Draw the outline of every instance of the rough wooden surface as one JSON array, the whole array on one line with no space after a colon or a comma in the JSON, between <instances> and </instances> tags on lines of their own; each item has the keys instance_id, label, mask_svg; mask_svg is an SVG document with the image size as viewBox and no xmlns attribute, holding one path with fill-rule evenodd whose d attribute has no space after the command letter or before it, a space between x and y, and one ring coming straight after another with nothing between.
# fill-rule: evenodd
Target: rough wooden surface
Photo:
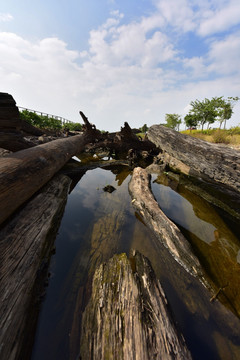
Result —
<instances>
[{"instance_id":1,"label":"rough wooden surface","mask_svg":"<svg viewBox=\"0 0 240 360\"><path fill-rule=\"evenodd\" d=\"M92 135L86 133L83 135L77 135L69 138L56 140L48 143L14 153L4 157L0 158L0 224L10 216L14 211L34 194L38 190L51 179L54 174L74 155L81 152L86 144L92 139Z\"/></svg>"},{"instance_id":2,"label":"rough wooden surface","mask_svg":"<svg viewBox=\"0 0 240 360\"><path fill-rule=\"evenodd\" d=\"M12 151L17 151L28 148L35 145L31 142L26 140L23 135L21 131L24 127L29 128L23 122L20 118L19 111L15 101L11 95L6 93L0 93L0 147Z\"/></svg>"},{"instance_id":3,"label":"rough wooden surface","mask_svg":"<svg viewBox=\"0 0 240 360\"><path fill-rule=\"evenodd\" d=\"M202 268L197 258L193 253L192 249L189 243L182 234L176 225L171 221L168 218L159 207L150 189L150 176L147 171L139 167L134 169L132 177L129 185L129 189L132 199L133 207L137 209L147 225L151 228L157 237L170 252L175 259L189 272L193 275L198 277L204 284L206 283L203 274Z\"/></svg>"},{"instance_id":4,"label":"rough wooden surface","mask_svg":"<svg viewBox=\"0 0 240 360\"><path fill-rule=\"evenodd\" d=\"M39 194L32 198L20 212L9 221L7 225L1 229L0 234L0 314L0 358L3 359L13 360L27 357L19 357L23 341L25 338L24 349L26 355L27 345L31 348L31 339L35 334L30 332L26 328L27 321L34 322L33 316L30 312L30 303L34 285L39 281L39 277L42 269L46 263L53 244L50 240L55 237L66 202L69 187L70 179L63 175L58 175L51 180L42 190ZM30 329L33 325L34 324L30 324Z\"/></svg>"},{"instance_id":5,"label":"rough wooden surface","mask_svg":"<svg viewBox=\"0 0 240 360\"><path fill-rule=\"evenodd\" d=\"M93 281L91 299L85 310L83 317L81 345L80 359L84 360L93 359L100 360L107 359L118 360L122 359L126 360L179 359L192 359L186 345L183 336L177 331L169 310L166 298L159 282L156 278L149 261L138 252L129 262L125 254L116 255L105 264L103 264L96 270Z\"/></svg>"},{"instance_id":6,"label":"rough wooden surface","mask_svg":"<svg viewBox=\"0 0 240 360\"><path fill-rule=\"evenodd\" d=\"M148 138L159 148L163 151L162 158L163 161L172 167L188 174L196 175L217 183L226 185L231 188L238 191L240 190L240 153L236 150L227 147L223 145L214 144L182 134L169 128L159 125L154 125L149 128L148 133Z\"/></svg>"}]
</instances>

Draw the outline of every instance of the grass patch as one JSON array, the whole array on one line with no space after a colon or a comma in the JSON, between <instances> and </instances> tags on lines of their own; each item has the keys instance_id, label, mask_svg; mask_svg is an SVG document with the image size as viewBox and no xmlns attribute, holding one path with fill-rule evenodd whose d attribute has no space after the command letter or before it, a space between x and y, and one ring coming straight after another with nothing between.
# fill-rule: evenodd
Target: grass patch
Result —
<instances>
[{"instance_id":1,"label":"grass patch","mask_svg":"<svg viewBox=\"0 0 240 360\"><path fill-rule=\"evenodd\" d=\"M220 130L215 131L212 136L214 144L215 143L219 143L228 144L230 143L230 139L227 132L223 130L222 130L218 129Z\"/></svg>"},{"instance_id":2,"label":"grass patch","mask_svg":"<svg viewBox=\"0 0 240 360\"><path fill-rule=\"evenodd\" d=\"M236 146L240 146L240 127L237 127L226 130L222 129L218 129L202 130L204 131L198 130L189 130L181 131L181 133L186 134L199 139L214 143L219 143Z\"/></svg>"}]
</instances>

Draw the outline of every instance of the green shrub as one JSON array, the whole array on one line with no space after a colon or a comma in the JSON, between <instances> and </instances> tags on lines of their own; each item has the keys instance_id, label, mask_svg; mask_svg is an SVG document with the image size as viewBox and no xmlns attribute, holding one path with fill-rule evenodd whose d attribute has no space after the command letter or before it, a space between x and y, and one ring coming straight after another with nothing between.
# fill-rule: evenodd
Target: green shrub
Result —
<instances>
[{"instance_id":1,"label":"green shrub","mask_svg":"<svg viewBox=\"0 0 240 360\"><path fill-rule=\"evenodd\" d=\"M26 121L32 125L40 128L47 129L51 129L58 130L62 129L62 124L60 120L54 118L46 117L48 116L39 115L33 112L26 110L24 110L20 112L20 117L21 119Z\"/></svg>"},{"instance_id":2,"label":"green shrub","mask_svg":"<svg viewBox=\"0 0 240 360\"><path fill-rule=\"evenodd\" d=\"M70 131L81 131L82 129L82 125L79 123L68 123L64 125L66 126L65 127L69 128Z\"/></svg>"}]
</instances>

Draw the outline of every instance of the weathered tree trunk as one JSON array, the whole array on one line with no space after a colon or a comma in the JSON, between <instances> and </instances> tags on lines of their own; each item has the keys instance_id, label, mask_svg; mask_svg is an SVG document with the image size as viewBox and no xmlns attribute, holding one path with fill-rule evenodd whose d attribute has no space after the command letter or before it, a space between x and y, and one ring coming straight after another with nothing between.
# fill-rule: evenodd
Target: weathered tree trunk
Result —
<instances>
[{"instance_id":1,"label":"weathered tree trunk","mask_svg":"<svg viewBox=\"0 0 240 360\"><path fill-rule=\"evenodd\" d=\"M187 135L181 134L169 128L159 125L154 125L149 128L148 133L148 138L158 147L163 151L162 160L171 167L189 175L198 176L217 183L225 185L235 191L240 191L240 152L222 145L212 144L207 142Z\"/></svg>"},{"instance_id":2,"label":"weathered tree trunk","mask_svg":"<svg viewBox=\"0 0 240 360\"><path fill-rule=\"evenodd\" d=\"M86 133L82 135L77 135L69 138L56 140L48 143L14 153L0 159L0 224L10 216L14 211L34 194L38 190L51 179L54 174L74 155L81 152L86 144L93 139L93 134Z\"/></svg>"},{"instance_id":3,"label":"weathered tree trunk","mask_svg":"<svg viewBox=\"0 0 240 360\"><path fill-rule=\"evenodd\" d=\"M29 129L32 125L27 126L20 118L19 111L15 101L11 95L6 93L0 93L0 147L12 151L17 151L28 148L34 146L34 143L26 140L23 136L21 130Z\"/></svg>"},{"instance_id":4,"label":"weathered tree trunk","mask_svg":"<svg viewBox=\"0 0 240 360\"><path fill-rule=\"evenodd\" d=\"M176 328L170 313L165 295L161 286L154 273L150 263L144 256L137 252L130 262L125 254L116 255L106 263L101 265L95 272L92 288L92 295L83 315L80 358L85 360L92 359L136 360L169 359L191 359L191 355L187 348L183 337Z\"/></svg>"},{"instance_id":5,"label":"weathered tree trunk","mask_svg":"<svg viewBox=\"0 0 240 360\"><path fill-rule=\"evenodd\" d=\"M66 202L69 186L71 180L67 177L63 175L57 175L43 188L41 192L31 199L0 231L0 305L0 358L9 360L22 359L27 359L31 352L31 348L37 319L39 299L41 288L42 271L46 276L47 267L50 255Z\"/></svg>"},{"instance_id":6,"label":"weathered tree trunk","mask_svg":"<svg viewBox=\"0 0 240 360\"><path fill-rule=\"evenodd\" d=\"M159 207L150 189L150 176L145 169L139 168L134 168L132 178L129 184L129 190L132 197L132 204L138 211L143 218L145 222L153 231L157 237L170 252L177 262L182 265L185 269L193 275L198 277L204 285L206 282L203 275L203 271L198 259L194 254L189 243L182 234L176 225L171 221L168 218Z\"/></svg>"}]
</instances>

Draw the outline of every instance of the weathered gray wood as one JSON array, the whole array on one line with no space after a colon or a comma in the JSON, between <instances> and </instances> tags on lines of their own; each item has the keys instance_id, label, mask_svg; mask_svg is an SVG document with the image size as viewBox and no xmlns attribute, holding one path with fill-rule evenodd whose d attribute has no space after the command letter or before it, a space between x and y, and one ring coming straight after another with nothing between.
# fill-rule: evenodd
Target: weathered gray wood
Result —
<instances>
[{"instance_id":1,"label":"weathered gray wood","mask_svg":"<svg viewBox=\"0 0 240 360\"><path fill-rule=\"evenodd\" d=\"M189 243L182 234L176 225L163 213L153 195L150 188L150 176L147 171L139 167L134 169L132 177L129 186L129 191L131 195L133 207L137 209L147 225L151 228L157 237L170 252L177 262L182 265L185 269L193 275L198 277L204 285L206 282L202 268L197 257L195 256Z\"/></svg>"},{"instance_id":2,"label":"weathered gray wood","mask_svg":"<svg viewBox=\"0 0 240 360\"><path fill-rule=\"evenodd\" d=\"M211 181L226 185L231 188L238 191L240 190L240 154L238 151L223 145L214 144L182 134L169 128L159 125L154 125L149 128L148 133L148 138L158 147L163 151L162 160L171 167L177 169L186 174L195 175L199 176Z\"/></svg>"},{"instance_id":3,"label":"weathered gray wood","mask_svg":"<svg viewBox=\"0 0 240 360\"><path fill-rule=\"evenodd\" d=\"M40 268L44 268L47 263L64 209L67 197L70 182L69 178L63 175L57 175L33 198L10 220L6 226L1 229L0 234L0 322L0 358L3 359L13 360L18 359L25 337L24 348L25 354L27 351L27 345L31 348L31 340L34 335L34 329L26 329L27 322L30 322L30 328L32 328L36 314L30 313L30 303L35 283L39 282ZM37 308L33 309L36 313Z\"/></svg>"},{"instance_id":4,"label":"weathered gray wood","mask_svg":"<svg viewBox=\"0 0 240 360\"><path fill-rule=\"evenodd\" d=\"M93 138L93 134L88 135L88 132L84 134L57 140L17 152L4 157L0 158L0 224L10 216L14 211L34 194L38 190L51 179L54 174L74 155L81 152L84 148L85 144L89 142Z\"/></svg>"},{"instance_id":5,"label":"weathered gray wood","mask_svg":"<svg viewBox=\"0 0 240 360\"><path fill-rule=\"evenodd\" d=\"M4 148L11 151L17 151L31 147L35 145L25 139L24 139L23 135L20 130L22 129L23 122L21 121L18 108L17 109L16 102L10 94L0 92L0 147Z\"/></svg>"},{"instance_id":6,"label":"weathered gray wood","mask_svg":"<svg viewBox=\"0 0 240 360\"><path fill-rule=\"evenodd\" d=\"M183 337L176 328L170 313L165 295L161 286L154 273L150 263L144 256L137 252L130 262L125 254L116 255L105 264L100 265L95 273L92 286L92 295L83 315L80 358L86 360L91 359L101 360L106 359L123 360L182 359L191 359L191 355L187 348Z\"/></svg>"}]
</instances>

